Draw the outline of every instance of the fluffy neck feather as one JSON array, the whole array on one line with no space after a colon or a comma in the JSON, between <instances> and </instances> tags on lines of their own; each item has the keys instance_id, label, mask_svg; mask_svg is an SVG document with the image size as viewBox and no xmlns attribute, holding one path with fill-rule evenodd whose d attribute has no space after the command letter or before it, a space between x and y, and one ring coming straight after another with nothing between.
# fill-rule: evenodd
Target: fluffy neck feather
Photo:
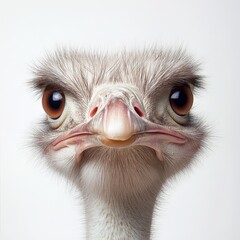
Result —
<instances>
[{"instance_id":1,"label":"fluffy neck feather","mask_svg":"<svg viewBox=\"0 0 240 240\"><path fill-rule=\"evenodd\" d=\"M139 148L122 151L98 149L97 153L92 150L85 153L83 162L81 168L81 180L80 187L84 197L86 214L87 232L87 239L91 240L100 239L108 239L121 240L128 239L145 240L150 239L150 234L153 211L157 196L164 181L163 174L161 174L162 168L160 161L155 159L155 153L148 149L140 147ZM146 156L146 150L150 152Z\"/></svg>"}]
</instances>

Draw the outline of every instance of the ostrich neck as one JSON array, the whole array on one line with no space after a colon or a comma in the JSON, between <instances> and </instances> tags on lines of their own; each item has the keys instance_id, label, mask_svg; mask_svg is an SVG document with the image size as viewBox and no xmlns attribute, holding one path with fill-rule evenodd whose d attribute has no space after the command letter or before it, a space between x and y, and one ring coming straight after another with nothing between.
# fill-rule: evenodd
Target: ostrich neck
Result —
<instances>
[{"instance_id":1,"label":"ostrich neck","mask_svg":"<svg viewBox=\"0 0 240 240\"><path fill-rule=\"evenodd\" d=\"M86 152L84 162L82 162L80 174L81 181L79 186L82 193L85 205L86 216L87 236L87 240L124 240L128 239L135 240L150 240L150 235L153 211L157 197L165 180L162 164L156 157L155 152L151 151L147 148L137 147L133 149L123 151L98 149L98 155L94 150Z\"/></svg>"},{"instance_id":2,"label":"ostrich neck","mask_svg":"<svg viewBox=\"0 0 240 240\"><path fill-rule=\"evenodd\" d=\"M150 239L150 235L152 218L155 201L155 199L150 200L146 203L144 200L138 199L118 199L113 196L111 199L98 199L94 198L88 199L85 203L86 209L87 231L86 230L88 240L106 240L110 239L115 240L123 240L127 239L146 240Z\"/></svg>"}]
</instances>

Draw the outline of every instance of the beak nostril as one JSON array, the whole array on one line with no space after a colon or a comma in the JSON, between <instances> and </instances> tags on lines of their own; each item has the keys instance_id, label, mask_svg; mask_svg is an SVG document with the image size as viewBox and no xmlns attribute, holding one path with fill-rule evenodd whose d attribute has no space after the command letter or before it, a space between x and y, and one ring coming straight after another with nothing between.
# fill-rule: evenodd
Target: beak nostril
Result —
<instances>
[{"instance_id":1,"label":"beak nostril","mask_svg":"<svg viewBox=\"0 0 240 240\"><path fill-rule=\"evenodd\" d=\"M137 114L141 117L143 117L143 113L139 108L135 106L134 109Z\"/></svg>"},{"instance_id":2,"label":"beak nostril","mask_svg":"<svg viewBox=\"0 0 240 240\"><path fill-rule=\"evenodd\" d=\"M97 106L95 107L91 110L90 115L91 118L95 116L98 110L98 107Z\"/></svg>"}]
</instances>

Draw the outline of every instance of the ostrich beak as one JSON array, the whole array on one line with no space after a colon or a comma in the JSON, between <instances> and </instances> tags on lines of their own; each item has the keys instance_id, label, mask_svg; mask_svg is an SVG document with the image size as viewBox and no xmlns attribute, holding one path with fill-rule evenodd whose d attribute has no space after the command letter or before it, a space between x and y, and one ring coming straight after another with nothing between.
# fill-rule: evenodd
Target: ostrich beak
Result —
<instances>
[{"instance_id":1,"label":"ostrich beak","mask_svg":"<svg viewBox=\"0 0 240 240\"><path fill-rule=\"evenodd\" d=\"M125 141L129 139L136 132L138 127L136 123L137 122L133 114L129 109L121 100L117 99L116 99L107 104L107 105L103 110L101 118L100 124L96 124L96 122L94 122L93 127L94 125L94 130L104 137L110 140L123 141Z\"/></svg>"},{"instance_id":2,"label":"ostrich beak","mask_svg":"<svg viewBox=\"0 0 240 240\"><path fill-rule=\"evenodd\" d=\"M105 145L113 147L120 147L128 145L133 142L133 135L138 132L141 128L134 113L129 108L121 99L116 98L112 100L107 104L97 118L93 119L92 126L93 131L99 133L99 140Z\"/></svg>"}]
</instances>

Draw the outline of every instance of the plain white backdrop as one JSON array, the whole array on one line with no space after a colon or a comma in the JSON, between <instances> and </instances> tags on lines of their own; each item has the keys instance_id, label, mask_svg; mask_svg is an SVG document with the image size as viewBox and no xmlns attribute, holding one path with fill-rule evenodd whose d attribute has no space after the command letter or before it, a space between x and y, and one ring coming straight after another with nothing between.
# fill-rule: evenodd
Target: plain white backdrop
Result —
<instances>
[{"instance_id":1,"label":"plain white backdrop","mask_svg":"<svg viewBox=\"0 0 240 240\"><path fill-rule=\"evenodd\" d=\"M202 62L202 72L206 78L207 87L196 99L194 109L195 113L201 115L211 127L212 136L209 140L208 149L199 158L198 164L191 170L180 176L170 184L164 200L156 212L153 230L153 239L170 240L205 240L209 239L220 240L240 240L240 184L239 129L240 119L239 114L240 24L240 2L236 0L206 0L162 1L158 0L86 1L45 1L0 1L0 171L0 240L76 240L85 238L83 211L75 190L41 163L43 159L35 159L31 149L26 147L31 130L38 118L44 114L40 103L25 83L31 78L30 66L47 51L51 51L58 46L72 46L87 49L117 50L123 48L139 48L153 44L176 47L182 45L194 56Z\"/></svg>"}]
</instances>

